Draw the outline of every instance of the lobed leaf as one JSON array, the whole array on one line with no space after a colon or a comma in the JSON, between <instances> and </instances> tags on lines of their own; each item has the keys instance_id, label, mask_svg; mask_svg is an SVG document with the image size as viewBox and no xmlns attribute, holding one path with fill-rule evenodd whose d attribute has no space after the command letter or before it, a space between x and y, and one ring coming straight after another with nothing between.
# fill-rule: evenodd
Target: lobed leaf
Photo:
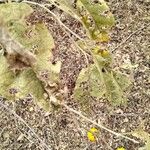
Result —
<instances>
[{"instance_id":1,"label":"lobed leaf","mask_svg":"<svg viewBox=\"0 0 150 150\"><path fill-rule=\"evenodd\" d=\"M48 111L50 110L50 106L44 96L45 91L45 87L49 82L54 83L59 81L59 75L61 64L62 63L58 62L54 65L49 61L52 59L52 48L54 48L54 42L52 37L45 25L41 23L39 24L27 26L25 19L26 15L27 16L32 12L32 8L28 5L23 3L10 3L9 5L7 4L0 5L0 19L2 18L5 26L7 27L13 40L18 42L25 48L29 51L36 56L36 62L29 67L25 67L16 74L11 71L8 64L8 57L0 56L0 95L6 98L10 99L14 99L14 94L17 99L24 98L29 94L30 94L38 105ZM3 19L5 16L3 15L7 15L6 19ZM11 14L12 9L13 10L12 17ZM12 89L14 93L12 95ZM7 12L4 11L7 10ZM21 53L24 54L24 52Z\"/></svg>"},{"instance_id":2,"label":"lobed leaf","mask_svg":"<svg viewBox=\"0 0 150 150\"><path fill-rule=\"evenodd\" d=\"M107 72L99 72L99 71L95 65L93 64L94 65L90 65L88 68L82 69L76 82L76 84L74 92L74 97L79 100L82 101L82 99L86 99L87 98L87 94L93 97L100 98L103 96L107 97L110 102L114 105L120 105L126 103L126 99L124 96L124 92L126 88L130 85L130 83L127 77L121 73L111 72L105 71ZM81 85L86 84L87 86L86 88L84 88L86 87Z\"/></svg>"}]
</instances>

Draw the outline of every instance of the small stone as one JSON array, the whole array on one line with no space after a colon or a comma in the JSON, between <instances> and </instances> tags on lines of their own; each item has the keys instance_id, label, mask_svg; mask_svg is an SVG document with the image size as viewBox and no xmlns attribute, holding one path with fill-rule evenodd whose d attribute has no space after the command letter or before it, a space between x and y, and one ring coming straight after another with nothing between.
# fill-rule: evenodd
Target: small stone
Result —
<instances>
[{"instance_id":1,"label":"small stone","mask_svg":"<svg viewBox=\"0 0 150 150\"><path fill-rule=\"evenodd\" d=\"M44 116L46 117L50 115L49 111L48 113L47 111Z\"/></svg>"},{"instance_id":2,"label":"small stone","mask_svg":"<svg viewBox=\"0 0 150 150\"><path fill-rule=\"evenodd\" d=\"M120 132L125 133L126 132L125 128L120 130L122 131Z\"/></svg>"},{"instance_id":3,"label":"small stone","mask_svg":"<svg viewBox=\"0 0 150 150\"><path fill-rule=\"evenodd\" d=\"M128 122L129 120L130 119L126 118L125 117L124 122Z\"/></svg>"},{"instance_id":4,"label":"small stone","mask_svg":"<svg viewBox=\"0 0 150 150\"><path fill-rule=\"evenodd\" d=\"M5 139L9 138L9 132L7 131L3 133L3 138Z\"/></svg>"},{"instance_id":5,"label":"small stone","mask_svg":"<svg viewBox=\"0 0 150 150\"><path fill-rule=\"evenodd\" d=\"M33 106L32 108L31 106L29 109L30 112L34 110Z\"/></svg>"},{"instance_id":6,"label":"small stone","mask_svg":"<svg viewBox=\"0 0 150 150\"><path fill-rule=\"evenodd\" d=\"M121 109L117 109L116 112L118 114L123 114L123 111Z\"/></svg>"},{"instance_id":7,"label":"small stone","mask_svg":"<svg viewBox=\"0 0 150 150\"><path fill-rule=\"evenodd\" d=\"M17 141L21 141L24 137L24 134L20 134L20 135L17 140Z\"/></svg>"}]
</instances>

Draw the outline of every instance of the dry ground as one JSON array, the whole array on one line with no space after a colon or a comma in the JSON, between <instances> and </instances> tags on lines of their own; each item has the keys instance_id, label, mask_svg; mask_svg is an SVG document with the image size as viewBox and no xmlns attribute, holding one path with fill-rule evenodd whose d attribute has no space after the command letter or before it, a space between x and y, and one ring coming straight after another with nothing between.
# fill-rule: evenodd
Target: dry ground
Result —
<instances>
[{"instance_id":1,"label":"dry ground","mask_svg":"<svg viewBox=\"0 0 150 150\"><path fill-rule=\"evenodd\" d=\"M112 34L112 39L109 45L114 57L115 67L119 67L123 71L131 75L133 81L133 85L128 95L129 100L127 106L114 108L107 102L101 101L91 101L91 111L87 116L95 121L100 122L114 131L123 133L132 131L142 123L144 124L146 131L150 133L150 56L150 30L148 13L150 13L150 2L147 0L107 0L110 7L116 19L116 25L113 29ZM137 144L121 138L119 138L105 131L98 129L100 130L100 134L96 143L89 142L86 136L87 129L94 126L63 108L51 113L46 113L35 105L32 100L27 99L13 103L7 102L1 98L0 103L5 105L0 105L0 150L47 150L48 148L54 150L115 150L118 146L122 146L126 148L126 150L137 150L144 143ZM70 94L74 87L76 78L81 68L86 66L84 56L78 51L76 51L69 38L63 31L57 22L52 16L38 8L35 8L35 11L28 21L34 23L42 20L47 25L53 36L56 42L56 47L54 50L54 61L60 59L63 63L60 77L63 85L69 86ZM80 25L77 22L70 18L66 19L66 15L62 12L55 9L53 11L59 15L64 23L75 32L83 36ZM66 101L69 106L77 110L79 109L77 102L69 97ZM3 106L7 106L10 110L14 110L17 116ZM21 119L21 118L28 124L31 128L27 127ZM131 69L125 68L124 64L128 64Z\"/></svg>"}]
</instances>

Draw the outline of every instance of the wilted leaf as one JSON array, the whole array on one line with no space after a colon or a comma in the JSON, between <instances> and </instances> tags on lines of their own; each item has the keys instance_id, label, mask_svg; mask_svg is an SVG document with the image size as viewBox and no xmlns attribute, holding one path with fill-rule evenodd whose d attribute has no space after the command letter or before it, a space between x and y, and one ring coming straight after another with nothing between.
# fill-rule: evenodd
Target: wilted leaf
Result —
<instances>
[{"instance_id":1,"label":"wilted leaf","mask_svg":"<svg viewBox=\"0 0 150 150\"><path fill-rule=\"evenodd\" d=\"M8 30L12 39L20 44L31 53L36 56L36 62L30 66L24 68L16 74L13 74L8 67L14 62L10 62L8 65L5 57L1 55L0 62L0 88L1 86L0 93L1 95L9 99L13 99L15 94L15 98L25 98L29 94L31 94L36 103L46 110L50 109L49 103L47 101L44 97L45 87L47 84L47 82L54 83L59 81L59 75L61 64L59 61L54 66L51 62L52 56L52 48L54 48L54 42L52 37L45 25L41 23L41 24L32 25L28 26L24 18L32 12L32 8L28 5L23 3L10 3L9 5L7 4L0 5L1 9L0 10L0 18L4 18L10 15L8 18L4 19L5 26ZM13 15L11 15L13 9ZM24 51L21 53L24 54ZM16 92L13 94L11 93ZM7 12L4 11L7 10ZM7 22L7 27L6 25Z\"/></svg>"},{"instance_id":2,"label":"wilted leaf","mask_svg":"<svg viewBox=\"0 0 150 150\"><path fill-rule=\"evenodd\" d=\"M9 99L14 100L14 98L21 99L25 98L26 97L30 94L31 94L36 103L41 107L48 111L50 109L49 104L44 97L44 92L45 92L42 84L41 81L39 81L32 69L26 69L18 74L16 75L12 72L9 70L7 62L4 56L0 56L0 94L2 96Z\"/></svg>"}]
</instances>

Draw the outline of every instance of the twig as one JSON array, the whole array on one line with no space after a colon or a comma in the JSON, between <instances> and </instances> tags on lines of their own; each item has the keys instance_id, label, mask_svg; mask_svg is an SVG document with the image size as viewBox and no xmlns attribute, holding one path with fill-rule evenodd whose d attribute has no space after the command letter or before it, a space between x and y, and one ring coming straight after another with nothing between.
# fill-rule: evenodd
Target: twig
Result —
<instances>
[{"instance_id":1,"label":"twig","mask_svg":"<svg viewBox=\"0 0 150 150\"><path fill-rule=\"evenodd\" d=\"M113 52L119 48L121 46L127 42L131 37L139 32L142 32L140 31L149 26L150 26L150 24L145 25L147 26L142 27L135 31L122 41L119 45L115 47L112 51Z\"/></svg>"},{"instance_id":2,"label":"twig","mask_svg":"<svg viewBox=\"0 0 150 150\"><path fill-rule=\"evenodd\" d=\"M13 111L6 106L6 105L1 102L0 101L0 105L4 108L9 112L12 114L20 121L30 129L30 130L40 142L43 147L47 148L47 150L51 150L47 145L47 144L42 141L42 140L35 132L22 118Z\"/></svg>"},{"instance_id":3,"label":"twig","mask_svg":"<svg viewBox=\"0 0 150 150\"><path fill-rule=\"evenodd\" d=\"M119 133L115 132L110 129L107 128L100 124L99 124L92 120L88 118L79 112L71 108L65 104L63 103L60 104L65 107L65 108L71 112L72 112L77 115L84 119L85 120L99 127L100 128L105 130L109 132L109 133L113 133L111 134L118 136L116 137L121 137L131 141L135 143L139 143L139 142L133 139L121 134L122 133Z\"/></svg>"}]
</instances>

